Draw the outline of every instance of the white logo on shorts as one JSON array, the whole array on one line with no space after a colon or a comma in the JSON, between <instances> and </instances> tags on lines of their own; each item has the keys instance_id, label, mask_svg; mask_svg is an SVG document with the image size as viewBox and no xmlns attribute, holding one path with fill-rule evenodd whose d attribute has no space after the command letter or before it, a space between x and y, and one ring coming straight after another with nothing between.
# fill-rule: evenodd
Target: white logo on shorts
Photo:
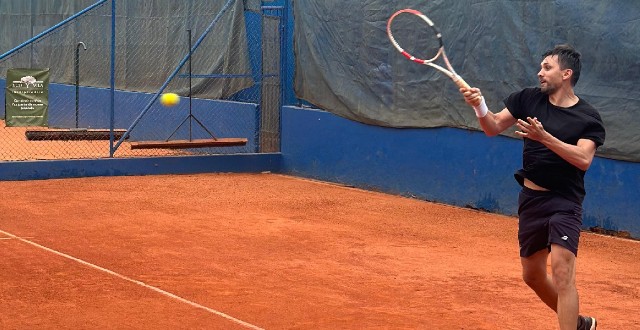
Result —
<instances>
[{"instance_id":1,"label":"white logo on shorts","mask_svg":"<svg viewBox=\"0 0 640 330\"><path fill-rule=\"evenodd\" d=\"M568 240L568 236L564 235L566 236L561 237L562 240L567 241Z\"/></svg>"}]
</instances>

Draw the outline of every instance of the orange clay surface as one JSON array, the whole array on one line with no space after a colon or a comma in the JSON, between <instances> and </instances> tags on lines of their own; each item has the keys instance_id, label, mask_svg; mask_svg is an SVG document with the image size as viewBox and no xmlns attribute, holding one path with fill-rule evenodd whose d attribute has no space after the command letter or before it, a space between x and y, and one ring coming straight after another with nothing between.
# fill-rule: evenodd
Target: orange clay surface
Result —
<instances>
[{"instance_id":1,"label":"orange clay surface","mask_svg":"<svg viewBox=\"0 0 640 330\"><path fill-rule=\"evenodd\" d=\"M518 219L280 175L266 174L213 174L172 176L108 177L0 183L0 329L471 329L557 329L555 316L521 280L516 233ZM577 270L582 312L599 317L599 330L640 329L640 242L583 232Z\"/></svg>"},{"instance_id":2,"label":"orange clay surface","mask_svg":"<svg viewBox=\"0 0 640 330\"><path fill-rule=\"evenodd\" d=\"M65 159L82 159L105 158L110 157L110 141L106 140L86 141L62 141L58 140L42 141L31 141L26 138L25 133L28 130L47 130L43 127L6 127L4 120L0 120L0 161L42 160ZM131 144L126 139L115 153L114 157L168 156L187 155L192 154L186 150L178 149L131 149Z\"/></svg>"}]
</instances>

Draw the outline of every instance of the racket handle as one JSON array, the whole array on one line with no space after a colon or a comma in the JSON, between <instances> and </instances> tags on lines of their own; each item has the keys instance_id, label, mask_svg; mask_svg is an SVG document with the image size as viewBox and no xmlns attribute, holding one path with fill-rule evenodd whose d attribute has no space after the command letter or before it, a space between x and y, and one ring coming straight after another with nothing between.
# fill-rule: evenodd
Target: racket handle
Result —
<instances>
[{"instance_id":1,"label":"racket handle","mask_svg":"<svg viewBox=\"0 0 640 330\"><path fill-rule=\"evenodd\" d=\"M471 88L469 84L461 77L456 75L453 78L454 81L459 88L464 88L468 89ZM480 98L478 99L477 99L473 105L473 106L477 107L480 106L482 99Z\"/></svg>"},{"instance_id":2,"label":"racket handle","mask_svg":"<svg viewBox=\"0 0 640 330\"><path fill-rule=\"evenodd\" d=\"M471 88L469 84L467 84L465 80L462 77L458 76L454 76L453 80L459 88L467 88L467 89Z\"/></svg>"}]
</instances>

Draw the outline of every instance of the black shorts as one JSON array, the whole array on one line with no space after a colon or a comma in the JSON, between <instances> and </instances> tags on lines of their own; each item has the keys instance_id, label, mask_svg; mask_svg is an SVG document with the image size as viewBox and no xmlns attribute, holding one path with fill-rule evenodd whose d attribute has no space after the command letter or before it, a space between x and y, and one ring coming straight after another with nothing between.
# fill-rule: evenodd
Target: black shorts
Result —
<instances>
[{"instance_id":1,"label":"black shorts","mask_svg":"<svg viewBox=\"0 0 640 330\"><path fill-rule=\"evenodd\" d=\"M518 204L519 226L518 235L521 257L528 257L545 248L550 250L551 244L558 244L569 250L577 256L578 247L582 223L582 208L581 204L565 198L555 193L546 191L538 191L523 187L519 195Z\"/></svg>"}]
</instances>

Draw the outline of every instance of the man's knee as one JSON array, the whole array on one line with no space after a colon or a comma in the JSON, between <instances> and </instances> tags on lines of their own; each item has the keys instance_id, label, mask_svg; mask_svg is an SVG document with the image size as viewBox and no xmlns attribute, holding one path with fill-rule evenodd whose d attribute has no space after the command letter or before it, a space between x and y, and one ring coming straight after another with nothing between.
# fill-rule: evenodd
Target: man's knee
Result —
<instances>
[{"instance_id":1,"label":"man's knee","mask_svg":"<svg viewBox=\"0 0 640 330\"><path fill-rule=\"evenodd\" d=\"M569 251L563 248L554 245L555 252L552 252L552 261L551 265L552 269L552 280L554 285L559 292L565 290L573 290L575 287L575 256Z\"/></svg>"},{"instance_id":2,"label":"man's knee","mask_svg":"<svg viewBox=\"0 0 640 330\"><path fill-rule=\"evenodd\" d=\"M522 276L523 280L529 287L533 288L544 285L547 279L547 273L545 272L540 272L540 271L536 269L537 270L526 269L526 267L523 271Z\"/></svg>"},{"instance_id":3,"label":"man's knee","mask_svg":"<svg viewBox=\"0 0 640 330\"><path fill-rule=\"evenodd\" d=\"M572 268L566 265L559 265L561 266L556 265L552 271L552 280L554 285L559 292L566 290L572 290L575 286L575 277L573 273Z\"/></svg>"}]
</instances>

